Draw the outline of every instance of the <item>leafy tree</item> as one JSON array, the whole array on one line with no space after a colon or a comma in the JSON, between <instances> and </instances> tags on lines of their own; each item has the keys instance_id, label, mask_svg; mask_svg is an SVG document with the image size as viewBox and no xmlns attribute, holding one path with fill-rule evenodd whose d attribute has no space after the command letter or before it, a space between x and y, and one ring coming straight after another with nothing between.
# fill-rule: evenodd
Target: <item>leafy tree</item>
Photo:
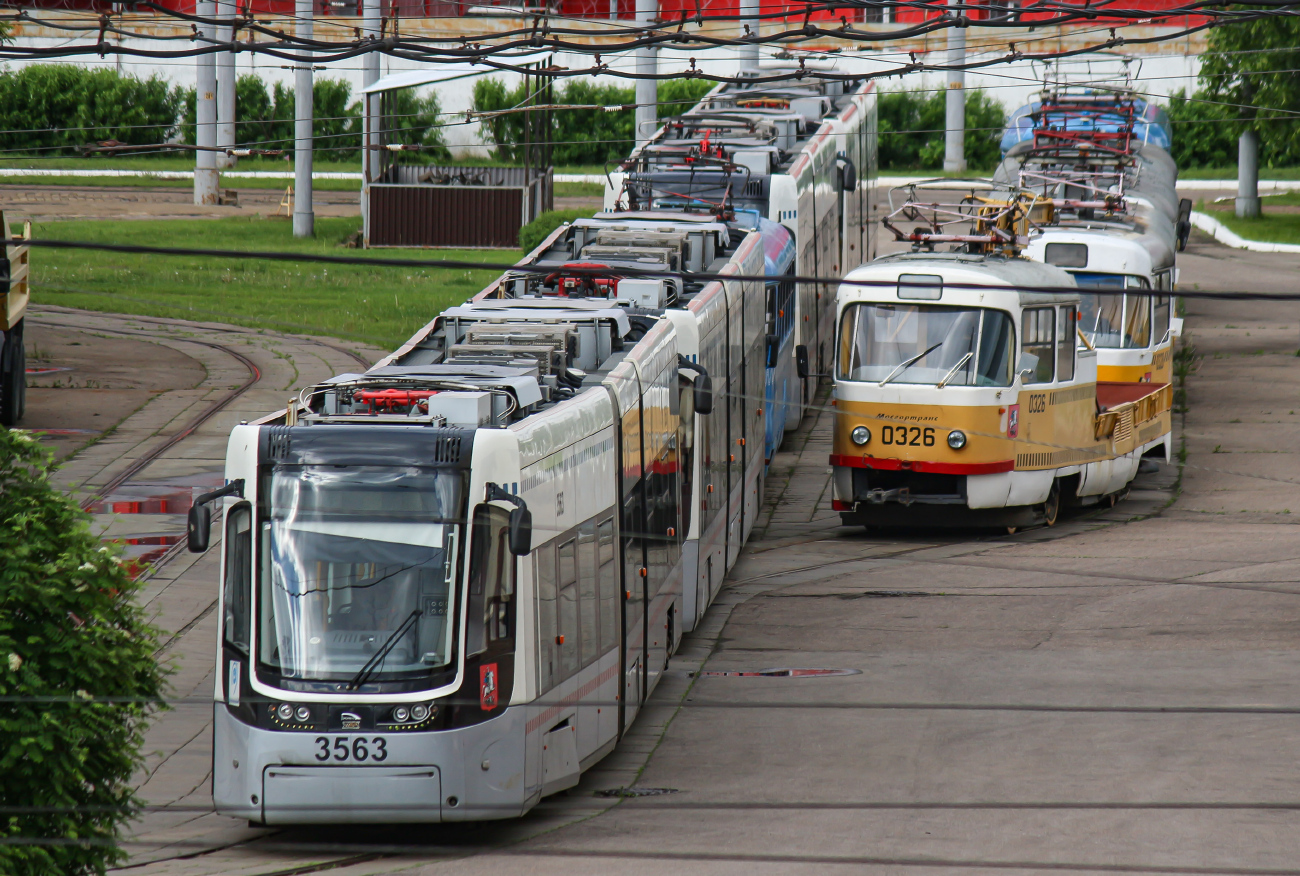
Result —
<instances>
[{"instance_id":1,"label":"leafy tree","mask_svg":"<svg viewBox=\"0 0 1300 876\"><path fill-rule=\"evenodd\" d=\"M116 556L89 531L87 515L70 498L50 485L53 458L28 432L0 430L0 598L0 742L0 871L12 876L99 873L125 856L116 846L120 830L139 807L129 781L142 761L140 752L151 704L161 696L165 674L153 657L160 641L135 599L140 588L123 571Z\"/></svg>"},{"instance_id":2,"label":"leafy tree","mask_svg":"<svg viewBox=\"0 0 1300 876\"><path fill-rule=\"evenodd\" d=\"M946 96L944 92L918 90L884 92L880 94L878 106L880 169L885 170L939 170L942 166L945 148ZM966 162L972 169L994 168L1000 160L999 141L1007 119L1004 109L979 88L966 91L965 117L966 131L964 141Z\"/></svg>"},{"instance_id":3,"label":"leafy tree","mask_svg":"<svg viewBox=\"0 0 1300 876\"><path fill-rule=\"evenodd\" d=\"M551 112L552 161L557 165L598 164L624 157L632 150L635 111L630 109L608 112L603 109L564 109ZM556 88L553 102L557 104L608 106L630 104L635 101L635 88L594 84L586 80L574 79ZM481 122L481 135L484 141L493 144L495 157L504 161L518 162L522 160L520 149L524 136L524 113L508 113ZM474 85L474 110L482 112L496 112L522 106L525 99L522 83L510 90L498 79L480 79Z\"/></svg>"},{"instance_id":4,"label":"leafy tree","mask_svg":"<svg viewBox=\"0 0 1300 876\"><path fill-rule=\"evenodd\" d=\"M1180 169L1233 167L1237 161L1237 110L1211 97L1203 90L1198 90L1189 98L1182 89L1170 95L1167 111L1172 125L1172 155Z\"/></svg>"},{"instance_id":5,"label":"leafy tree","mask_svg":"<svg viewBox=\"0 0 1300 876\"><path fill-rule=\"evenodd\" d=\"M1225 119L1235 116L1235 124L1227 126L1234 138L1248 128L1259 135L1261 164L1271 167L1300 164L1300 139L1293 135L1294 118L1300 111L1300 79L1294 71L1300 68L1300 18L1269 16L1258 20L1222 25L1211 30L1199 77L1204 97L1228 104L1215 110ZM1232 158L1228 163L1235 164L1235 149Z\"/></svg>"}]
</instances>

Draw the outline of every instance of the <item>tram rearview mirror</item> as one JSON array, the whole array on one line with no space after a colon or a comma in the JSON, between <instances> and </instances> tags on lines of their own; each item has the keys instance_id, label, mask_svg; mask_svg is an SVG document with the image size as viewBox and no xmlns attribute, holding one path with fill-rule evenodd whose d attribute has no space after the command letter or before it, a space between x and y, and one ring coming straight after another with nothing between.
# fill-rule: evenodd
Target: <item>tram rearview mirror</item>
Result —
<instances>
[{"instance_id":1,"label":"tram rearview mirror","mask_svg":"<svg viewBox=\"0 0 1300 876\"><path fill-rule=\"evenodd\" d=\"M516 556L527 556L531 550L532 528L531 512L525 507L516 507L510 512L508 536L510 552Z\"/></svg>"},{"instance_id":2,"label":"tram rearview mirror","mask_svg":"<svg viewBox=\"0 0 1300 876\"><path fill-rule=\"evenodd\" d=\"M187 524L187 544L189 551L196 553L203 553L208 549L209 545L211 521L211 508L206 504L194 504L189 510Z\"/></svg>"},{"instance_id":3,"label":"tram rearview mirror","mask_svg":"<svg viewBox=\"0 0 1300 876\"><path fill-rule=\"evenodd\" d=\"M802 379L807 379L810 373L809 364L808 350L806 345L799 345L795 347L796 366L797 376Z\"/></svg>"},{"instance_id":4,"label":"tram rearview mirror","mask_svg":"<svg viewBox=\"0 0 1300 876\"><path fill-rule=\"evenodd\" d=\"M842 192L850 192L855 190L857 186L857 180L856 169L852 161L847 158L841 158L838 164L839 190Z\"/></svg>"},{"instance_id":5,"label":"tram rearview mirror","mask_svg":"<svg viewBox=\"0 0 1300 876\"><path fill-rule=\"evenodd\" d=\"M696 414L703 415L711 414L713 410L713 396L710 376L706 373L700 373L694 381L694 409Z\"/></svg>"}]
</instances>

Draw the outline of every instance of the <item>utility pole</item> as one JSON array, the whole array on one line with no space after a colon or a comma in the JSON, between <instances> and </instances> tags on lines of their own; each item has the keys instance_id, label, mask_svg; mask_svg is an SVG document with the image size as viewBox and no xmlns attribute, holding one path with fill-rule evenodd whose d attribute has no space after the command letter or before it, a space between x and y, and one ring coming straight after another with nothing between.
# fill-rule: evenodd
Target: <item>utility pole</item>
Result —
<instances>
[{"instance_id":1,"label":"utility pole","mask_svg":"<svg viewBox=\"0 0 1300 876\"><path fill-rule=\"evenodd\" d=\"M964 151L965 117L965 75L962 69L949 69L946 96L945 148L944 171L963 172L967 167ZM966 31L964 26L951 25L946 29L947 39L947 60L950 68L958 68L966 62ZM949 0L949 6L954 16L962 16L959 0Z\"/></svg>"},{"instance_id":2,"label":"utility pole","mask_svg":"<svg viewBox=\"0 0 1300 876\"><path fill-rule=\"evenodd\" d=\"M293 224L294 238L314 237L314 218L312 194L313 123L314 118L312 53L300 47L295 78L295 177ZM295 0L296 33L300 40L313 40L314 0Z\"/></svg>"},{"instance_id":3,"label":"utility pole","mask_svg":"<svg viewBox=\"0 0 1300 876\"><path fill-rule=\"evenodd\" d=\"M1258 192L1258 135L1253 131L1248 130L1239 136L1238 193L1235 203L1235 215L1240 218L1258 218L1261 214L1261 202Z\"/></svg>"},{"instance_id":4,"label":"utility pole","mask_svg":"<svg viewBox=\"0 0 1300 876\"><path fill-rule=\"evenodd\" d=\"M741 28L741 38L759 36L760 20L760 0L740 0ZM748 44L741 47L739 54L739 70L744 71L757 71L759 67L759 48L757 44Z\"/></svg>"},{"instance_id":5,"label":"utility pole","mask_svg":"<svg viewBox=\"0 0 1300 876\"><path fill-rule=\"evenodd\" d=\"M216 153L208 150L215 148L217 136L216 83L215 57L211 52L196 56L196 146L201 147L196 152L194 184L194 204L199 205L216 205L218 201L219 175L216 164ZM215 0L198 0L195 9L198 17L212 19L215 14ZM210 47L214 28L208 24L199 25L200 47Z\"/></svg>"},{"instance_id":6,"label":"utility pole","mask_svg":"<svg viewBox=\"0 0 1300 876\"><path fill-rule=\"evenodd\" d=\"M657 79L637 79L635 93L637 106L635 113L635 129L636 145L640 147L646 143L658 127L657 96ZM656 75L658 70L656 50L650 46L636 49L636 72L641 75ZM650 24L658 14L658 0L636 0L636 18L639 24Z\"/></svg>"},{"instance_id":7,"label":"utility pole","mask_svg":"<svg viewBox=\"0 0 1300 876\"><path fill-rule=\"evenodd\" d=\"M216 145L225 150L235 147L236 77L235 54L231 51L223 51L216 56L217 106L217 124ZM217 0L217 14L224 24L216 30L219 42L229 43L233 40L234 32L233 23L236 13L235 0ZM217 153L216 166L220 169L229 169L235 167L236 159L227 153Z\"/></svg>"},{"instance_id":8,"label":"utility pole","mask_svg":"<svg viewBox=\"0 0 1300 876\"><path fill-rule=\"evenodd\" d=\"M378 177L380 165L380 153L368 147L380 144L380 134L382 122L380 108L381 100L378 94L363 100L363 107L367 108L370 117L368 128L370 132L370 142L363 142L362 149L363 172L373 183ZM382 37L381 0L363 0L363 34L366 39L378 40ZM381 56L378 51L372 51L363 56L363 87L371 87L380 77L380 66Z\"/></svg>"}]
</instances>

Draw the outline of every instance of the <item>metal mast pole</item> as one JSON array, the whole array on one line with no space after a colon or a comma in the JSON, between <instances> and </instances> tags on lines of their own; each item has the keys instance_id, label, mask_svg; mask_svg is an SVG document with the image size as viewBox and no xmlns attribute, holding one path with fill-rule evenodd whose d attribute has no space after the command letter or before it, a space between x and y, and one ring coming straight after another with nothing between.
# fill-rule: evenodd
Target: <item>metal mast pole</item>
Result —
<instances>
[{"instance_id":1,"label":"metal mast pole","mask_svg":"<svg viewBox=\"0 0 1300 876\"><path fill-rule=\"evenodd\" d=\"M944 171L964 172L967 167L964 151L965 117L965 72L959 69L949 69L946 98L945 148ZM966 56L966 31L964 26L948 26L947 31L948 63L952 68L964 64ZM948 0L954 16L962 16L958 0Z\"/></svg>"},{"instance_id":2,"label":"metal mast pole","mask_svg":"<svg viewBox=\"0 0 1300 876\"><path fill-rule=\"evenodd\" d=\"M740 5L741 20L740 25L741 37L749 36L754 37L759 36L760 21L759 17L760 9L760 0L741 0ZM749 44L741 47L739 53L739 70L744 71L750 70L757 71L759 67L759 48L757 44Z\"/></svg>"},{"instance_id":3,"label":"metal mast pole","mask_svg":"<svg viewBox=\"0 0 1300 876\"><path fill-rule=\"evenodd\" d=\"M645 144L657 129L657 79L637 79L635 93L637 106L635 113L635 129L636 145L639 147ZM636 72L640 75L657 75L657 53L652 47L644 47L636 50ZM656 17L658 10L658 0L636 0L636 20L642 24L648 24Z\"/></svg>"},{"instance_id":4,"label":"metal mast pole","mask_svg":"<svg viewBox=\"0 0 1300 876\"><path fill-rule=\"evenodd\" d=\"M379 95L373 95L371 100L363 102L366 108L369 136L362 146L363 154L363 174L372 182L378 177L380 166L380 152L369 148L373 145L378 145L381 128L380 106L381 102ZM382 25L380 0L363 0L363 34L365 38L377 40L381 38ZM363 87L369 87L379 80L381 55L378 51L371 51L364 56L363 65Z\"/></svg>"},{"instance_id":5,"label":"metal mast pole","mask_svg":"<svg viewBox=\"0 0 1300 876\"><path fill-rule=\"evenodd\" d=\"M295 67L295 179L293 225L294 238L314 237L314 218L312 194L313 122L314 116L312 54L304 49L299 49L300 58ZM299 39L313 40L314 0L295 0L296 32Z\"/></svg>"},{"instance_id":6,"label":"metal mast pole","mask_svg":"<svg viewBox=\"0 0 1300 876\"><path fill-rule=\"evenodd\" d=\"M216 205L218 200L219 174L216 164L216 153L210 150L216 146L216 129L217 125L215 56L209 52L196 57L196 146L202 147L196 151L194 185L194 204L199 205ZM212 19L215 14L215 0L198 0L195 8L197 16ZM210 24L199 25L200 47L210 46L214 31Z\"/></svg>"},{"instance_id":7,"label":"metal mast pole","mask_svg":"<svg viewBox=\"0 0 1300 876\"><path fill-rule=\"evenodd\" d=\"M216 146L227 149L235 146L236 80L235 55L230 51L223 51L216 56L217 104L217 125ZM225 22L233 22L236 14L235 0L217 0L217 14ZM216 30L219 42L228 43L233 39L234 29L232 24L224 24ZM233 168L237 162L233 156L218 152L216 165L219 169Z\"/></svg>"}]
</instances>

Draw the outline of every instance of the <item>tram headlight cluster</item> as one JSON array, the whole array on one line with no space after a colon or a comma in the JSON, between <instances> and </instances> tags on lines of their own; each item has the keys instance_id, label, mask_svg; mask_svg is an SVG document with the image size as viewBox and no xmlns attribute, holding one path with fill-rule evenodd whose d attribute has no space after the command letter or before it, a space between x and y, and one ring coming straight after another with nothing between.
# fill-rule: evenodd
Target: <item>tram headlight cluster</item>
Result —
<instances>
[{"instance_id":1,"label":"tram headlight cluster","mask_svg":"<svg viewBox=\"0 0 1300 876\"><path fill-rule=\"evenodd\" d=\"M394 707L391 713L391 723L401 724L410 722L419 723L428 719L431 713L430 707L425 704L417 704L413 706L402 705Z\"/></svg>"},{"instance_id":2,"label":"tram headlight cluster","mask_svg":"<svg viewBox=\"0 0 1300 876\"><path fill-rule=\"evenodd\" d=\"M280 719L284 721L291 721L294 716L294 709L292 705L288 703L281 703L277 709L277 714Z\"/></svg>"},{"instance_id":3,"label":"tram headlight cluster","mask_svg":"<svg viewBox=\"0 0 1300 876\"><path fill-rule=\"evenodd\" d=\"M871 432L867 427L860 425L851 430L850 437L853 443L859 446L866 445L871 439Z\"/></svg>"},{"instance_id":4,"label":"tram headlight cluster","mask_svg":"<svg viewBox=\"0 0 1300 876\"><path fill-rule=\"evenodd\" d=\"M953 430L948 433L947 440L948 446L954 450L961 450L967 445L967 437L964 432L957 430Z\"/></svg>"}]
</instances>

